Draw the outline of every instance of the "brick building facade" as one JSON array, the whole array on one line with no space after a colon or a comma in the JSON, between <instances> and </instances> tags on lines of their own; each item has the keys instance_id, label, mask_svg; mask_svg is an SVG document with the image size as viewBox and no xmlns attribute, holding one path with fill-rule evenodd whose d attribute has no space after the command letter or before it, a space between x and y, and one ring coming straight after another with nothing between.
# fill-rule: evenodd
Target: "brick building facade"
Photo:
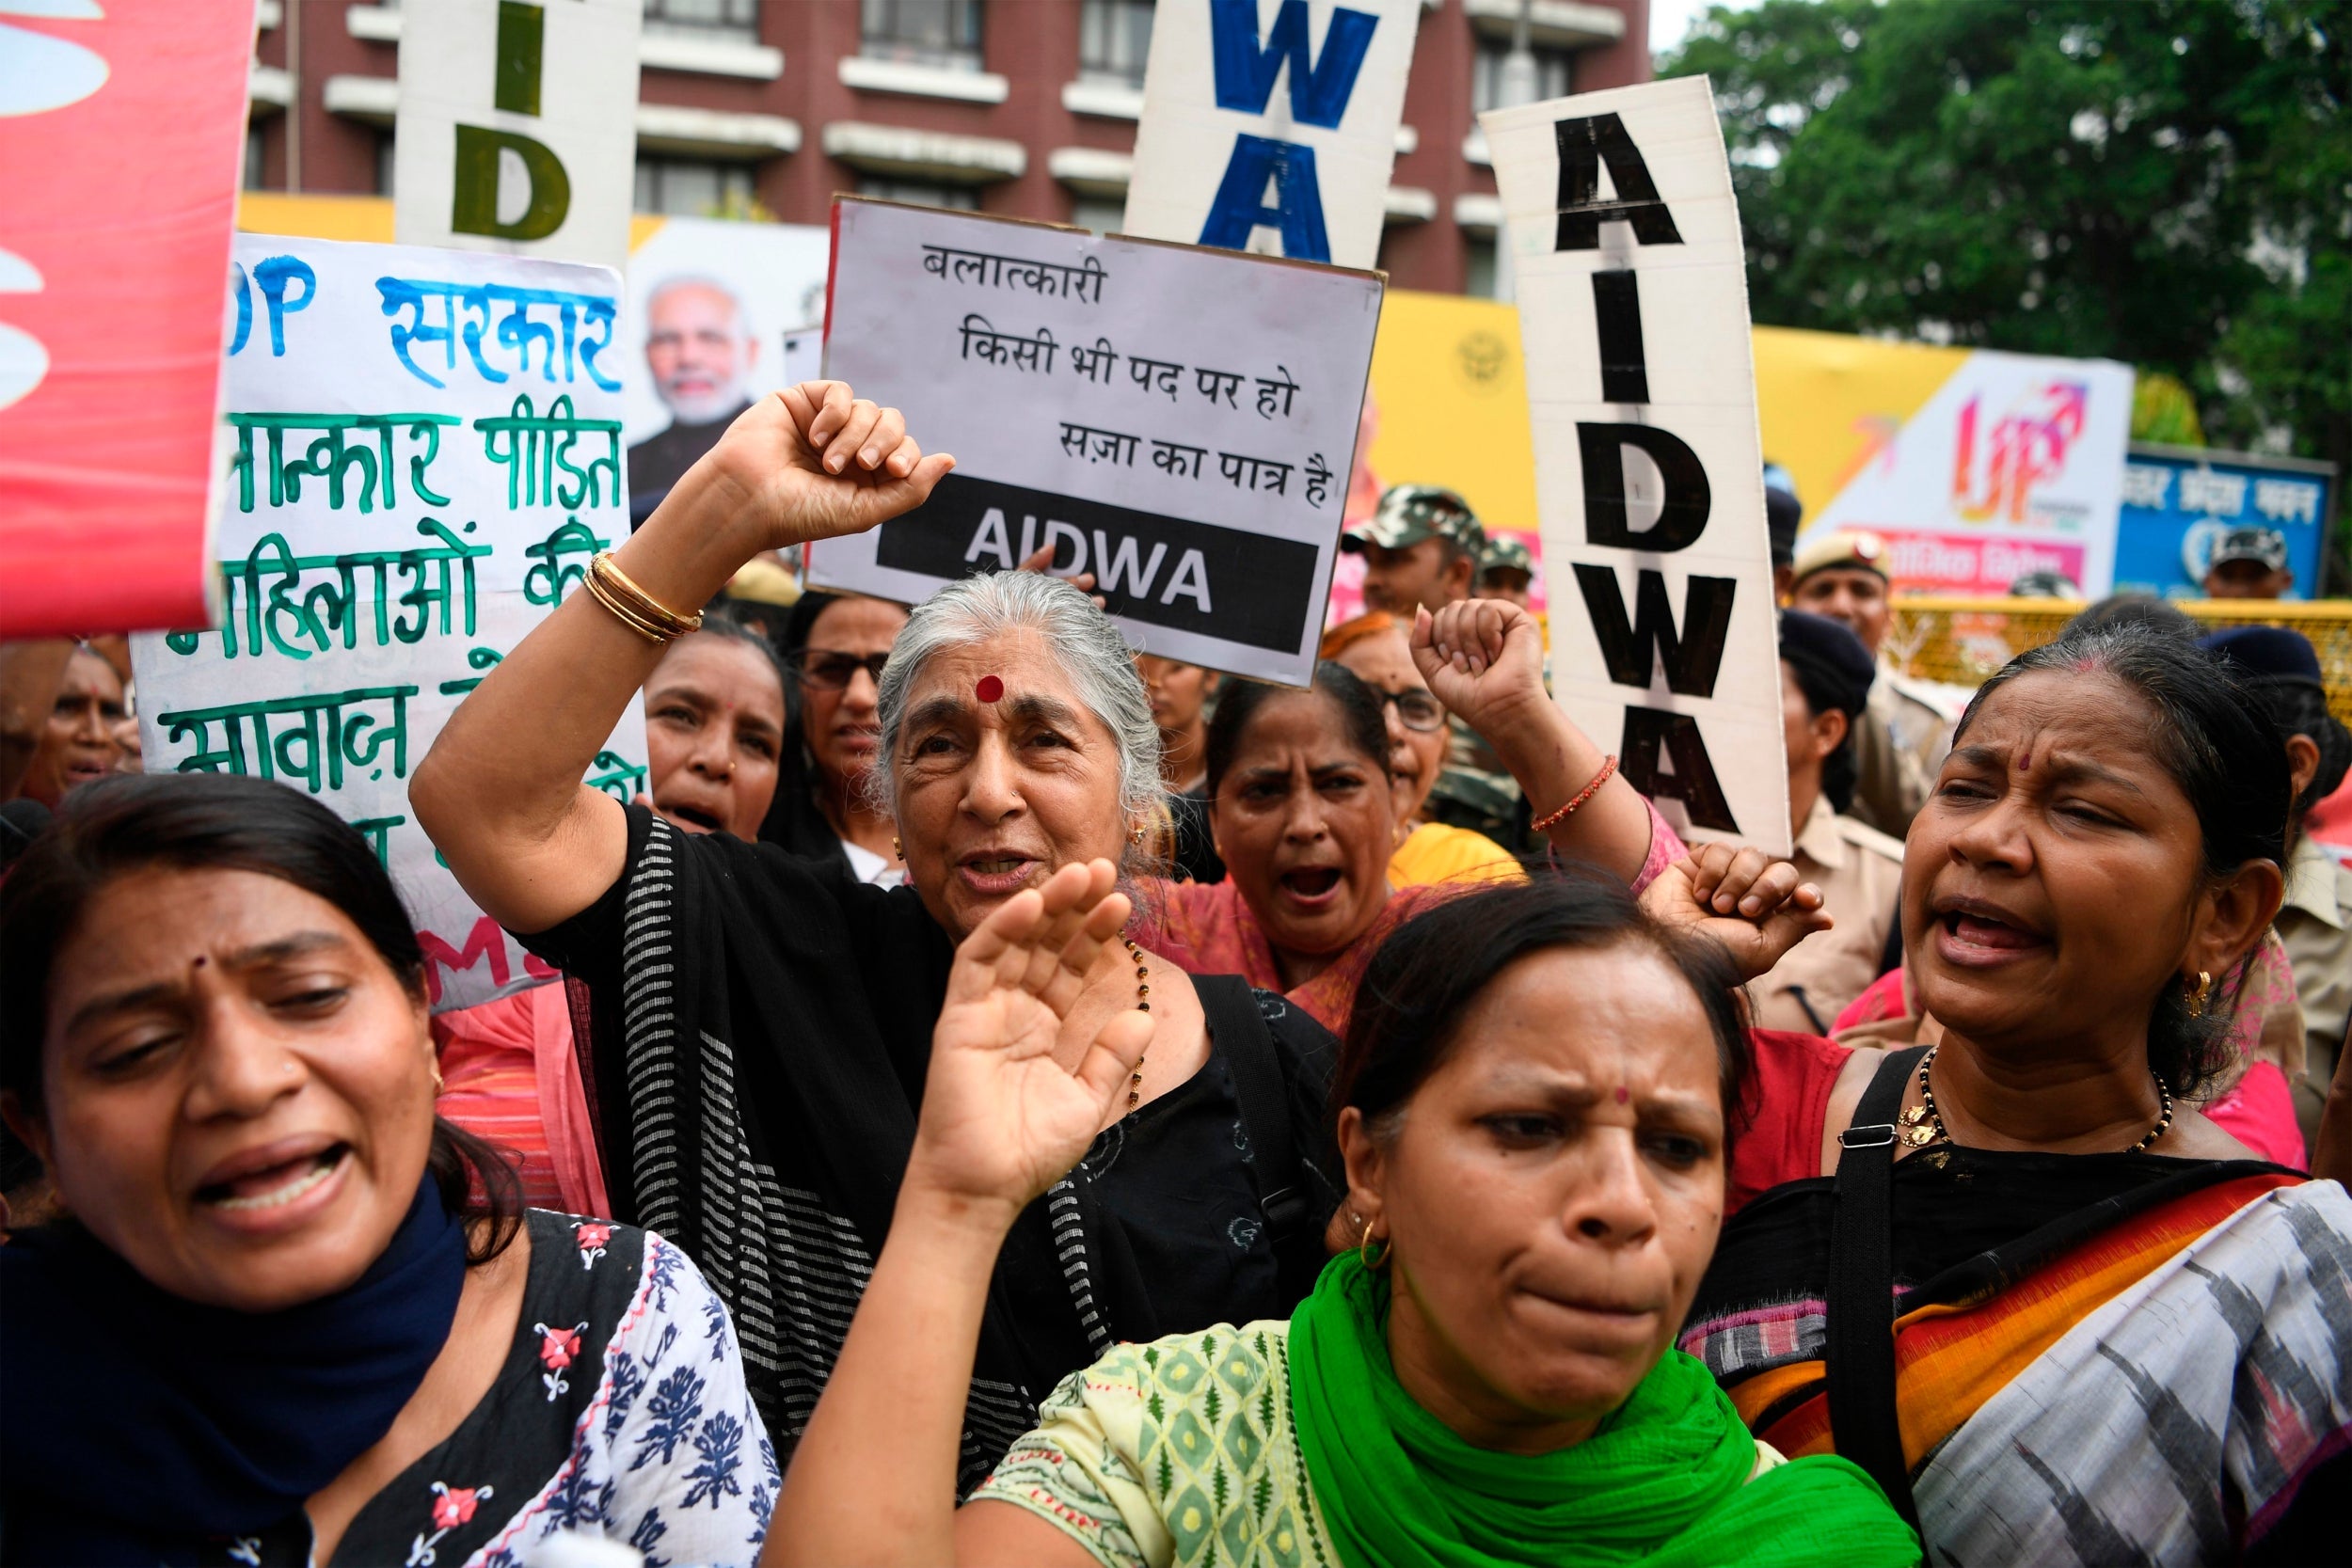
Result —
<instances>
[{"instance_id":1,"label":"brick building facade","mask_svg":"<svg viewBox=\"0 0 2352 1568\"><path fill-rule=\"evenodd\" d=\"M1106 229L1117 227L1124 197L1152 10L1152 0L645 0L638 124L638 209L684 214L764 210L787 222L823 223L834 192L859 191ZM400 14L398 0L262 0L246 169L248 188L324 194L389 194ZM1491 103L1519 0L1424 0L1380 259L1399 288L1491 293L1496 186L1472 116ZM1532 31L1542 97L1647 80L1647 0L1533 0Z\"/></svg>"}]
</instances>

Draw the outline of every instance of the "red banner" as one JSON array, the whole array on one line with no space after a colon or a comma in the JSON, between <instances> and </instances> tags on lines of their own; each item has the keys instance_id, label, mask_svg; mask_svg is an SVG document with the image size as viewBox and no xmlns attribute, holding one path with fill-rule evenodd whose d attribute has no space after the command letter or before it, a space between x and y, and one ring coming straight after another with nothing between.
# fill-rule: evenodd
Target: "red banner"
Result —
<instances>
[{"instance_id":1,"label":"red banner","mask_svg":"<svg viewBox=\"0 0 2352 1568\"><path fill-rule=\"evenodd\" d=\"M0 638L206 625L208 512L230 255L245 135L255 0L0 0Z\"/></svg>"}]
</instances>

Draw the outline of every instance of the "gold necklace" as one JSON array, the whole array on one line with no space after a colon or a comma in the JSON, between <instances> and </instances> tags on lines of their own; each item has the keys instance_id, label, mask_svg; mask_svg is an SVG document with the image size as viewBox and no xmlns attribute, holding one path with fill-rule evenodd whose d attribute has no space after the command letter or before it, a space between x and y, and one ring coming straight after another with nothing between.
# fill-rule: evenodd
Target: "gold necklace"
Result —
<instances>
[{"instance_id":1,"label":"gold necklace","mask_svg":"<svg viewBox=\"0 0 2352 1568\"><path fill-rule=\"evenodd\" d=\"M1921 1148L1939 1140L1952 1141L1936 1106L1930 1081L1930 1069L1939 1048L1931 1046L1919 1066L1917 1079L1923 1102L1901 1115L1900 1120L1904 1129L1900 1135L1911 1148ZM2146 1135L2122 1152L2135 1153L2147 1149L2167 1132L2175 1114L2172 1097L2161 1079L2156 1080L2162 1108L2157 1121Z\"/></svg>"},{"instance_id":2,"label":"gold necklace","mask_svg":"<svg viewBox=\"0 0 2352 1568\"><path fill-rule=\"evenodd\" d=\"M1121 940L1136 965L1137 1010L1147 1014L1151 1011L1148 978L1150 971L1141 949L1136 942L1122 934ZM1148 1053L1148 1050L1139 1055L1131 1075L1126 1110L1132 1114L1139 1105L1144 1063Z\"/></svg>"}]
</instances>

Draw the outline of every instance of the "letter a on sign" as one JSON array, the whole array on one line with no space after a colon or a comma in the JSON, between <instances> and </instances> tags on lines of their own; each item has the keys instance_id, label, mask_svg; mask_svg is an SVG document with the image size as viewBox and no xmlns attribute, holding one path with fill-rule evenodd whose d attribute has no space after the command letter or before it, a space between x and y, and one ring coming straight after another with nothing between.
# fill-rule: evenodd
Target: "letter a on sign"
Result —
<instances>
[{"instance_id":1,"label":"letter a on sign","mask_svg":"<svg viewBox=\"0 0 2352 1568\"><path fill-rule=\"evenodd\" d=\"M1503 206L1525 345L1544 559L1555 583L1575 579L1577 595L1553 598L1553 687L1564 708L1687 838L1740 840L1785 855L1791 842L1780 713L1780 685L1740 226L1708 82L1690 77L1483 114Z\"/></svg>"},{"instance_id":2,"label":"letter a on sign","mask_svg":"<svg viewBox=\"0 0 2352 1568\"><path fill-rule=\"evenodd\" d=\"M1184 0L1157 10L1123 229L1133 234L1370 268L1375 261L1421 0Z\"/></svg>"}]
</instances>

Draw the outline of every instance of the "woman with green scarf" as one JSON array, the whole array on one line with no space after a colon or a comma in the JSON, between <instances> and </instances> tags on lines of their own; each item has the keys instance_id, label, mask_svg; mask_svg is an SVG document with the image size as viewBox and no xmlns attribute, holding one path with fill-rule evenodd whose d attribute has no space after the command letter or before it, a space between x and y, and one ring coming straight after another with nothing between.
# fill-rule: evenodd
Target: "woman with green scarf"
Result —
<instances>
[{"instance_id":1,"label":"woman with green scarf","mask_svg":"<svg viewBox=\"0 0 2352 1568\"><path fill-rule=\"evenodd\" d=\"M937 1031L919 1131L886 1244L780 1498L762 1560L770 1568L805 1563L1460 1565L1915 1563L1919 1543L1860 1469L1833 1457L1788 1462L1753 1438L1699 1363L1669 1347L1711 1254L1724 1206L1729 1116L1749 1067L1730 958L1694 931L1782 944L1808 921L1791 910L1756 923L1705 918L1682 866L1645 898L1678 928L1646 915L1618 883L1565 876L1464 894L1401 927L1371 962L1357 1001L1334 1093L1358 1248L1333 1260L1290 1321L1225 1325L1113 1351L1046 1399L1033 1431L960 1510L951 1501L962 1401L994 1255L1014 1214L1079 1160L1117 1157L1103 1140L1151 1034L1145 1013L1072 1014L1077 978L1127 914L1104 862L1011 899L964 942Z\"/></svg>"}]
</instances>

